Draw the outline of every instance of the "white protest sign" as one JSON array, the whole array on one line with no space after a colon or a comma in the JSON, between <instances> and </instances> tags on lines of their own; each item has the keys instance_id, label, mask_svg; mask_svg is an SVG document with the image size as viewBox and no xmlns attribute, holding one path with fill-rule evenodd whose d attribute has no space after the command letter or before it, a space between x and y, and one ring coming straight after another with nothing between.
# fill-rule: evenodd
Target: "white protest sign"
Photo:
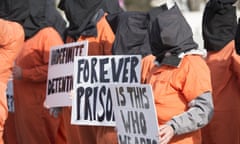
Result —
<instances>
[{"instance_id":1,"label":"white protest sign","mask_svg":"<svg viewBox=\"0 0 240 144\"><path fill-rule=\"evenodd\" d=\"M87 56L77 57L74 62L74 94L72 102L72 112L71 123L78 125L87 125L110 126L115 126L115 122L113 114L112 105L112 97L108 86L114 83L140 83L140 74L141 60L141 56L137 55L116 55L114 56Z\"/></svg>"},{"instance_id":2,"label":"white protest sign","mask_svg":"<svg viewBox=\"0 0 240 144\"><path fill-rule=\"evenodd\" d=\"M158 125L157 118L152 90L150 85L127 84L121 85L113 85L111 88L115 118L119 144L156 144L159 142L158 131Z\"/></svg>"},{"instance_id":3,"label":"white protest sign","mask_svg":"<svg viewBox=\"0 0 240 144\"><path fill-rule=\"evenodd\" d=\"M52 107L56 107L71 106L72 102L72 101L69 96L69 92L73 89L73 84L74 64L74 60L75 56L86 56L88 52L88 41L83 41L81 42L75 42L53 47L50 49L50 53L48 71L47 89L46 94L45 106L49 108Z\"/></svg>"}]
</instances>

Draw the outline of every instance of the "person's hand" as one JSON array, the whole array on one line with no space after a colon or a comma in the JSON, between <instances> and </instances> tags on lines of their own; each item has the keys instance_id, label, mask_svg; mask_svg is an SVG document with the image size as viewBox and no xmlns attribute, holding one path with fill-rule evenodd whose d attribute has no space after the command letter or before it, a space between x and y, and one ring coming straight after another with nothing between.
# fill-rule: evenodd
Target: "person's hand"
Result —
<instances>
[{"instance_id":1,"label":"person's hand","mask_svg":"<svg viewBox=\"0 0 240 144\"><path fill-rule=\"evenodd\" d=\"M22 71L21 67L20 67L16 65L16 66L13 67L13 78L16 79L21 79L22 77Z\"/></svg>"},{"instance_id":2,"label":"person's hand","mask_svg":"<svg viewBox=\"0 0 240 144\"><path fill-rule=\"evenodd\" d=\"M159 128L160 143L161 144L167 144L171 139L174 135L174 130L171 126L164 124L166 125L161 125Z\"/></svg>"},{"instance_id":3,"label":"person's hand","mask_svg":"<svg viewBox=\"0 0 240 144\"><path fill-rule=\"evenodd\" d=\"M50 115L51 115L56 118L57 118L62 111L62 107L52 107L54 108L49 108L49 111Z\"/></svg>"}]
</instances>

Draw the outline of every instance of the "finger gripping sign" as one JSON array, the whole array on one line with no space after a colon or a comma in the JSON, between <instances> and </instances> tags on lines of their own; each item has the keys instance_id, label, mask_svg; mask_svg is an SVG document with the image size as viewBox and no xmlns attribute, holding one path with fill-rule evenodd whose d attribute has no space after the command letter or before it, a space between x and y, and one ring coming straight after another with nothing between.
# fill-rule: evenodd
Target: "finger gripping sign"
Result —
<instances>
[{"instance_id":1,"label":"finger gripping sign","mask_svg":"<svg viewBox=\"0 0 240 144\"><path fill-rule=\"evenodd\" d=\"M77 57L74 63L74 93L72 103L72 112L71 123L78 125L88 125L111 126L115 126L115 119L113 109L113 104L110 87L109 86L113 84L126 83L126 84L133 83L140 83L140 68L141 56L133 55L119 55L117 56L87 56Z\"/></svg>"},{"instance_id":2,"label":"finger gripping sign","mask_svg":"<svg viewBox=\"0 0 240 144\"><path fill-rule=\"evenodd\" d=\"M53 107L58 107L71 106L72 102L71 98L69 96L69 92L74 89L73 88L73 84L74 64L74 60L75 56L86 56L88 51L88 41L83 41L79 42L75 42L53 47L50 49L50 53L48 71L47 87L45 104L48 108Z\"/></svg>"},{"instance_id":3,"label":"finger gripping sign","mask_svg":"<svg viewBox=\"0 0 240 144\"><path fill-rule=\"evenodd\" d=\"M114 111L115 115L116 125L118 136L118 140L119 144L156 144L159 142L158 131L158 126L156 112L153 99L152 90L150 85L130 84L123 85L115 85L111 86L111 92L112 94Z\"/></svg>"}]
</instances>

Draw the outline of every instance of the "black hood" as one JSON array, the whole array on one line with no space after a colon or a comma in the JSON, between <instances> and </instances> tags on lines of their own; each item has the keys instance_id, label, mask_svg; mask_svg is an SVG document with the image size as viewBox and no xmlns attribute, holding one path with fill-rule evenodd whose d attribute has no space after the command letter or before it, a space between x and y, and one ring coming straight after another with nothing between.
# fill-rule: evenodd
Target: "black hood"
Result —
<instances>
[{"instance_id":1,"label":"black hood","mask_svg":"<svg viewBox=\"0 0 240 144\"><path fill-rule=\"evenodd\" d=\"M182 14L176 4L174 7L169 10L164 10L157 15L155 20L152 22L149 34L150 34L150 38L151 48L153 55L157 57L157 61L161 63L164 58L166 58L166 53L168 53L168 58L174 62L176 57L176 59L178 59L178 55L179 53L188 51L192 49L197 49L198 45L194 42L193 37L192 31L189 25Z\"/></svg>"},{"instance_id":2,"label":"black hood","mask_svg":"<svg viewBox=\"0 0 240 144\"><path fill-rule=\"evenodd\" d=\"M118 0L105 0L105 7L102 9L109 14L113 14L121 12L123 12L123 10L120 6Z\"/></svg>"},{"instance_id":3,"label":"black hood","mask_svg":"<svg viewBox=\"0 0 240 144\"><path fill-rule=\"evenodd\" d=\"M31 37L36 34L39 30L45 27L50 26L54 27L60 34L63 34L65 29L66 23L59 13L56 9L55 5L54 0L1 0L0 3L0 17L9 20L18 22L23 26L25 33L25 39L27 39Z\"/></svg>"},{"instance_id":4,"label":"black hood","mask_svg":"<svg viewBox=\"0 0 240 144\"><path fill-rule=\"evenodd\" d=\"M124 12L116 14L111 14L107 16L107 19L112 29L115 34L115 39L112 50L114 55L134 55L134 54L138 55L142 55L142 57L143 57L151 53L150 45L149 41L148 32L148 26L149 22L147 13L141 12Z\"/></svg>"},{"instance_id":5,"label":"black hood","mask_svg":"<svg viewBox=\"0 0 240 144\"><path fill-rule=\"evenodd\" d=\"M237 24L236 8L232 5L232 1L231 3L227 3L228 1L226 0L222 2L218 0L210 0L206 5L203 16L202 30L203 32L204 47L209 51L216 51L220 50L226 46L229 42L233 40L236 32Z\"/></svg>"},{"instance_id":6,"label":"black hood","mask_svg":"<svg viewBox=\"0 0 240 144\"><path fill-rule=\"evenodd\" d=\"M59 4L59 8L63 10L70 24L70 25L67 30L67 34L76 40L82 35L85 36L97 36L97 32L96 25L98 21L104 14L104 12L111 14L115 13L122 12L122 10L119 5L118 0L61 0Z\"/></svg>"},{"instance_id":7,"label":"black hood","mask_svg":"<svg viewBox=\"0 0 240 144\"><path fill-rule=\"evenodd\" d=\"M6 20L9 20L17 22L21 24L25 21L25 20L30 14L28 3L28 0L0 0L0 18L2 18Z\"/></svg>"},{"instance_id":8,"label":"black hood","mask_svg":"<svg viewBox=\"0 0 240 144\"><path fill-rule=\"evenodd\" d=\"M47 25L49 25L55 28L59 33L64 40L66 28L66 22L63 18L63 17L57 9L56 10L55 0L47 0L45 12L47 23Z\"/></svg>"}]
</instances>

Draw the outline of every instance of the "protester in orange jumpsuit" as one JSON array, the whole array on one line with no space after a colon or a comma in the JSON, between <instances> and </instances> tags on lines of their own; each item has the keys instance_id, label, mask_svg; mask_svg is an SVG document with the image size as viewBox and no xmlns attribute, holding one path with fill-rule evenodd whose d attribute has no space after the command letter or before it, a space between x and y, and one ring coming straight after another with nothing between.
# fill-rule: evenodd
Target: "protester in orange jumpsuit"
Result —
<instances>
[{"instance_id":1,"label":"protester in orange jumpsuit","mask_svg":"<svg viewBox=\"0 0 240 144\"><path fill-rule=\"evenodd\" d=\"M112 8L107 7L109 6L114 6L108 3L108 6L106 5L106 1L102 0L90 0L86 1L80 0L61 0L59 6L65 13L70 25L67 30L67 38L66 42L73 42L85 40L88 40L89 44L88 51L88 55L112 55L112 46L114 39L114 35L110 27L105 18L106 12L108 13L121 11L120 7ZM115 127L96 126L78 126L70 124L71 112L71 108L65 107L62 111L66 129L67 131L67 139L70 144L75 144L79 143L84 144L117 144L117 139L116 132L114 128ZM117 1L108 0L111 3L118 4Z\"/></svg>"},{"instance_id":2,"label":"protester in orange jumpsuit","mask_svg":"<svg viewBox=\"0 0 240 144\"><path fill-rule=\"evenodd\" d=\"M234 42L234 37L236 32L237 24L236 7L232 5L237 1L235 0L210 0L206 5L204 12L202 25L204 45L208 52L208 55L206 60L211 72L212 85L213 89L214 116L210 123L202 129L203 144L240 144L240 91L239 87L240 65L240 58L235 49Z\"/></svg>"},{"instance_id":3,"label":"protester in orange jumpsuit","mask_svg":"<svg viewBox=\"0 0 240 144\"><path fill-rule=\"evenodd\" d=\"M11 72L12 66L13 68L14 61L18 53L22 47L24 39L24 33L22 28L18 23L5 20L0 18L0 68L0 115L1 113L0 122L0 144L4 143L2 138L4 129L5 120L7 119L8 111L6 96L6 88L8 79L10 78Z\"/></svg>"},{"instance_id":4,"label":"protester in orange jumpsuit","mask_svg":"<svg viewBox=\"0 0 240 144\"><path fill-rule=\"evenodd\" d=\"M28 7L22 12L29 12L29 14L22 24L25 31L25 42L22 50L17 58L13 71L14 81L15 115L17 138L19 144L65 144L67 140L61 139L61 134L64 133L60 131L60 125L61 119L51 116L48 109L44 108L43 103L45 99L46 93L46 85L48 69L49 55L50 47L63 44L60 34L57 30L64 30L66 23L59 17L59 13L55 10L50 10L51 8L55 8L53 1L45 0L38 1L34 0L29 0L24 4Z\"/></svg>"},{"instance_id":5,"label":"protester in orange jumpsuit","mask_svg":"<svg viewBox=\"0 0 240 144\"><path fill-rule=\"evenodd\" d=\"M150 33L150 41L152 53L155 56L147 56L145 60L154 62L155 63L147 77L146 83L151 84L153 91L159 127L160 144L201 144L201 135L200 128L204 127L210 120L212 116L213 108L212 97L211 93L212 91L210 73L209 69L203 57L206 52L202 49L198 49L197 45L193 40L192 30L176 5L165 4L161 6L162 11L158 14L156 19L152 22L149 33ZM149 68L149 63L143 63L142 68Z\"/></svg>"},{"instance_id":6,"label":"protester in orange jumpsuit","mask_svg":"<svg viewBox=\"0 0 240 144\"><path fill-rule=\"evenodd\" d=\"M0 115L1 113L0 122L0 144L6 143L15 142L14 140L16 140L12 132L8 133L8 137L6 138L5 129L8 130L10 126L10 125L5 125L8 124L8 119L12 120L13 115L10 112L8 116L8 110L6 98L6 89L7 83L11 76L12 70L13 65L16 58L23 45L24 41L24 32L22 27L19 23L26 17L25 13L19 13L19 9L16 9L16 5L23 5L17 1L10 1L16 4L15 5L11 5L11 3L7 0L1 0L0 3L0 57L0 109ZM3 130L4 132L4 137L3 137L5 142L4 143L2 138L3 134ZM14 122L13 124L11 123L11 126L14 126ZM6 139L10 140L12 141L6 141ZM15 17L17 13L18 17ZM24 9L24 5L22 8ZM15 143L10 143L13 144ZM6 123L5 122L6 119Z\"/></svg>"}]
</instances>

